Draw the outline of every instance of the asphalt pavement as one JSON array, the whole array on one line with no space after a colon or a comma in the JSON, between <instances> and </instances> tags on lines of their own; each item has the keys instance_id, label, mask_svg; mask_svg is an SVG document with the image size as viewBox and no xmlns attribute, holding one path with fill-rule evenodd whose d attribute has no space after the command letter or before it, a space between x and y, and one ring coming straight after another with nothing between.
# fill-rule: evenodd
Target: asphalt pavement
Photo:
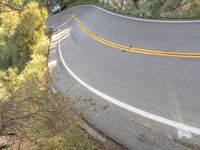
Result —
<instances>
[{"instance_id":1,"label":"asphalt pavement","mask_svg":"<svg viewBox=\"0 0 200 150\"><path fill-rule=\"evenodd\" d=\"M70 15L76 15L82 24L92 33L96 36L108 41L132 48L136 48L148 50L154 50L164 52L169 52L200 53L200 31L199 22L161 22L136 20L118 16L90 6L80 6L65 10L60 13L53 16L48 19L47 26L59 29L60 32L55 34L60 34L60 42L57 47L58 51L58 56L67 77L62 76L62 80L66 80L71 77L76 87L88 92L80 92L81 97L87 96L92 97L101 101L105 100L112 109L108 110L116 113L111 112L103 113L101 119L95 120L95 115L86 113L90 122L96 127L103 132L108 132L108 136L118 141L131 149L148 149L141 146L135 147L137 142L133 142L132 134L138 134L133 129L133 125L126 125L130 120L138 122L136 126L146 126L157 134L165 135L171 139L177 139L177 141L184 141L178 143L189 143L197 146L200 141L200 69L200 58L185 58L165 56L149 55L124 51L105 44L103 42L96 40L84 32L77 23ZM158 145L153 149L185 149L179 145L172 147L163 147ZM148 143L148 145L154 145L156 140L162 143L163 140L157 140L157 138L153 138L154 143ZM65 85L58 84L56 85L64 91ZM105 122L112 118L106 126L101 121ZM123 133L124 128L130 132ZM124 118L124 122L117 122ZM119 132L113 131L114 130L119 130ZM146 138L140 137L144 140ZM70 20L66 23L69 18Z\"/></svg>"}]
</instances>

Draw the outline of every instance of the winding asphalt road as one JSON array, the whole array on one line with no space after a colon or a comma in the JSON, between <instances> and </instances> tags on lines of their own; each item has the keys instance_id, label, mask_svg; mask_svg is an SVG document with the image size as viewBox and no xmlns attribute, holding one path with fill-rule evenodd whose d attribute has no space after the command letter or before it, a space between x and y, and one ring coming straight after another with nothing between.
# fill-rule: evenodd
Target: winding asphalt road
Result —
<instances>
[{"instance_id":1,"label":"winding asphalt road","mask_svg":"<svg viewBox=\"0 0 200 150\"><path fill-rule=\"evenodd\" d=\"M61 62L70 75L82 86L112 104L129 112L143 124L148 124L148 128L157 128L161 130L166 130L167 134L196 144L200 143L200 56L200 21L187 22L139 20L115 15L98 8L90 6L80 6L68 9L54 16L50 17L47 23L48 27L54 27L56 30L59 26L61 40L58 47ZM74 18L70 15L75 15Z\"/></svg>"}]
</instances>

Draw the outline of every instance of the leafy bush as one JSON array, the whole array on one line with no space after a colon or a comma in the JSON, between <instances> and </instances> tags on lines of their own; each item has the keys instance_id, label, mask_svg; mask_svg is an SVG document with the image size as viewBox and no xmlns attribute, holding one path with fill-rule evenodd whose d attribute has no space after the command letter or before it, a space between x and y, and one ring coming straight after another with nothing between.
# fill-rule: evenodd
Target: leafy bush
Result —
<instances>
[{"instance_id":1,"label":"leafy bush","mask_svg":"<svg viewBox=\"0 0 200 150\"><path fill-rule=\"evenodd\" d=\"M2 19L2 24L1 26L4 32L5 32L4 34L10 35L11 33L12 35L19 21L19 14L15 11L11 11L9 12L0 14L0 18Z\"/></svg>"},{"instance_id":2,"label":"leafy bush","mask_svg":"<svg viewBox=\"0 0 200 150\"><path fill-rule=\"evenodd\" d=\"M155 18L159 16L160 5L160 1L158 0L151 0L153 1L148 1L141 6L141 8L144 13L146 17L155 17Z\"/></svg>"},{"instance_id":3,"label":"leafy bush","mask_svg":"<svg viewBox=\"0 0 200 150\"><path fill-rule=\"evenodd\" d=\"M77 0L64 0L63 2L65 6L67 6L71 4Z\"/></svg>"},{"instance_id":4,"label":"leafy bush","mask_svg":"<svg viewBox=\"0 0 200 150\"><path fill-rule=\"evenodd\" d=\"M48 81L47 70L46 65L49 41L48 37L45 34L45 23L47 15L46 10L42 9L39 9L38 4L34 2L29 4L24 12L21 13L21 18L19 18L19 22L16 22L17 26L11 30L7 30L0 32L0 40L2 41L0 47L0 64L3 68L0 72L0 135L13 134L18 137L28 139L31 143L32 147L28 146L32 150L50 150L54 149L63 150L92 150L94 149L92 145L94 141L88 137L88 136L81 128L81 119L72 111L69 103L69 99L66 100L62 94L52 94ZM23 63L22 57L28 58ZM12 23L12 22L9 18L7 24ZM11 59L12 64L7 63ZM3 66L7 64L7 67Z\"/></svg>"},{"instance_id":5,"label":"leafy bush","mask_svg":"<svg viewBox=\"0 0 200 150\"><path fill-rule=\"evenodd\" d=\"M124 6L123 9L110 5L109 2L112 1L112 3L116 3L116 1L115 0L110 0L110 1L104 1L101 3L95 3L93 4L99 5L111 10L115 11L115 12L129 15L138 17L153 18L158 19L156 18L161 18L166 19L164 18L171 19L189 19L196 18L194 19L200 18L199 11L200 6L200 2L197 0L144 0L136 0L136 2L134 6L130 6L129 7L130 3L127 3L128 6ZM124 1L130 1L128 0L121 0ZM80 0L83 1L87 1L85 0Z\"/></svg>"},{"instance_id":6,"label":"leafy bush","mask_svg":"<svg viewBox=\"0 0 200 150\"><path fill-rule=\"evenodd\" d=\"M29 4L25 10L21 15L21 20L17 27L16 28L13 39L14 49L16 51L18 55L18 59L17 66L21 69L23 69L24 64L30 59L30 56L32 52L32 47L38 43L41 39L41 38L45 36L44 33L45 25L45 21L47 17L47 13L46 9L38 9L39 7L38 3L34 2L33 2Z\"/></svg>"}]
</instances>

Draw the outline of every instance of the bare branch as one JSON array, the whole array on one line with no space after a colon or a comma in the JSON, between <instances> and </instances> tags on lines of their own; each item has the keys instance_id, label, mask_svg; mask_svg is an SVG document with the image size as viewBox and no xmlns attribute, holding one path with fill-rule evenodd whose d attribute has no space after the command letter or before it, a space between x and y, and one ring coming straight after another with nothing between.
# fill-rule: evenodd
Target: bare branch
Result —
<instances>
[{"instance_id":1,"label":"bare branch","mask_svg":"<svg viewBox=\"0 0 200 150\"><path fill-rule=\"evenodd\" d=\"M9 8L10 9L16 11L22 11L24 9L17 8L9 4L5 3L4 3L0 1L0 5L2 5Z\"/></svg>"}]
</instances>

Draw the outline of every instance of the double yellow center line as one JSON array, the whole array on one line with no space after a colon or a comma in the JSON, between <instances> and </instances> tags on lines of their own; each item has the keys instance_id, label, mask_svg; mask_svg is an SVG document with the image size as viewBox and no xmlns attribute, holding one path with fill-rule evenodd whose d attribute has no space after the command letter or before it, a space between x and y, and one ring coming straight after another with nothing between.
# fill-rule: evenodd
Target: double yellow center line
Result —
<instances>
[{"instance_id":1,"label":"double yellow center line","mask_svg":"<svg viewBox=\"0 0 200 150\"><path fill-rule=\"evenodd\" d=\"M87 29L83 24L78 18L77 16L73 15L73 18L79 26L88 36L101 43L114 48L121 50L137 53L141 54L150 55L163 56L170 57L187 58L200 58L200 53L196 53L182 52L169 52L163 51L153 50L138 48L130 47L115 43L107 40L100 37L99 37Z\"/></svg>"}]
</instances>

